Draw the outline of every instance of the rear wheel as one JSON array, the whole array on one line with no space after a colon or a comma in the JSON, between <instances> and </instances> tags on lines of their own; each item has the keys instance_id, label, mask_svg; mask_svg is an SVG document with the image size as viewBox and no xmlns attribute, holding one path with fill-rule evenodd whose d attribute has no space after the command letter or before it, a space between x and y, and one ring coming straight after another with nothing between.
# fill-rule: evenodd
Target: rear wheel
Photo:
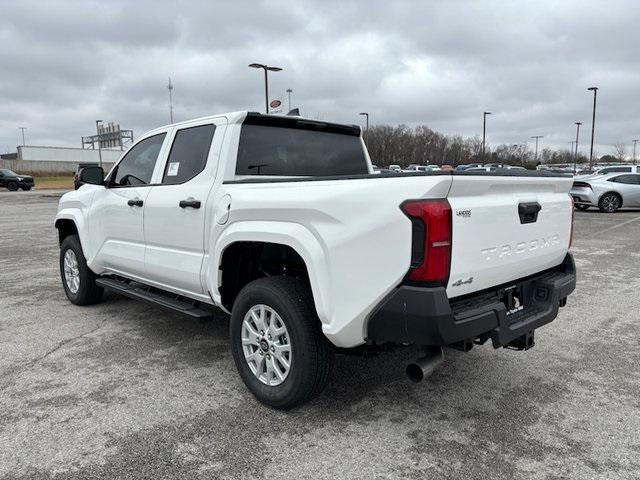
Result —
<instances>
[{"instance_id":1,"label":"rear wheel","mask_svg":"<svg viewBox=\"0 0 640 480\"><path fill-rule=\"evenodd\" d=\"M16 191L18 190L18 186L16 182L11 181L7 183L7 189L10 191Z\"/></svg>"},{"instance_id":2,"label":"rear wheel","mask_svg":"<svg viewBox=\"0 0 640 480\"><path fill-rule=\"evenodd\" d=\"M622 200L620 196L616 193L605 193L600 199L598 205L601 212L608 213L614 213L620 208L622 204Z\"/></svg>"},{"instance_id":3,"label":"rear wheel","mask_svg":"<svg viewBox=\"0 0 640 480\"><path fill-rule=\"evenodd\" d=\"M28 186L24 187L22 187L22 190L25 191L30 191L32 187Z\"/></svg>"},{"instance_id":4,"label":"rear wheel","mask_svg":"<svg viewBox=\"0 0 640 480\"><path fill-rule=\"evenodd\" d=\"M237 297L232 310L230 330L233 356L240 375L248 389L263 403L278 409L289 409L304 403L320 393L326 385L332 363L333 349L322 333L310 290L301 280L285 277L271 277L255 280L244 287Z\"/></svg>"},{"instance_id":5,"label":"rear wheel","mask_svg":"<svg viewBox=\"0 0 640 480\"><path fill-rule=\"evenodd\" d=\"M66 294L68 298L73 304L80 305L88 305L96 303L101 299L104 290L95 283L97 277L88 267L77 235L69 235L63 241L60 250L60 271L62 283Z\"/></svg>"}]
</instances>

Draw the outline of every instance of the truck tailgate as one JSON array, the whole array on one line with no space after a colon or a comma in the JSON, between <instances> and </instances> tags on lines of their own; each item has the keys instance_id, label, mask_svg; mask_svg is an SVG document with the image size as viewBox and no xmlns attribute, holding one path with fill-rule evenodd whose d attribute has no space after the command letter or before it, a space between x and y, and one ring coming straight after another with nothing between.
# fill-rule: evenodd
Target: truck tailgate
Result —
<instances>
[{"instance_id":1,"label":"truck tailgate","mask_svg":"<svg viewBox=\"0 0 640 480\"><path fill-rule=\"evenodd\" d=\"M573 206L568 194L573 180L567 177L532 177L469 175L454 175L448 198L452 211L452 241L451 268L447 291L448 296L452 298L504 284L539 272L558 265L563 261L569 247Z\"/></svg>"}]
</instances>

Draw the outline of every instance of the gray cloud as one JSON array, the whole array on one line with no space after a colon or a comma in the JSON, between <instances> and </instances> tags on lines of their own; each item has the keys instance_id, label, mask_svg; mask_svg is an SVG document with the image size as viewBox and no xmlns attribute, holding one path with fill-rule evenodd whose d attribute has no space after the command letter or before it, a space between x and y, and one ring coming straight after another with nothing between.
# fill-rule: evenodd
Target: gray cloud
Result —
<instances>
[{"instance_id":1,"label":"gray cloud","mask_svg":"<svg viewBox=\"0 0 640 480\"><path fill-rule=\"evenodd\" d=\"M198 2L54 1L40 2L3 2L0 20L0 150L15 148L20 126L27 126L28 144L79 145L80 136L91 133L95 119L116 120L137 134L168 122L167 76L174 80L175 119L180 120L231 110L262 110L263 89L261 74L246 67L254 60L279 65L285 70L269 77L273 96L283 96L285 88L293 88L294 103L308 116L349 123L361 122L358 111L370 111L372 123L426 124L445 133L469 136L481 133L483 110L494 112L488 121L488 143L522 143L535 134L544 135L543 144L563 149L574 136L574 120L585 122L582 149L586 151L592 101L587 86L600 86L596 146L600 154L611 152L611 145L640 137L638 85L640 78L637 30L640 18L635 1L540 1L532 2L482 1L398 1Z\"/></svg>"}]
</instances>

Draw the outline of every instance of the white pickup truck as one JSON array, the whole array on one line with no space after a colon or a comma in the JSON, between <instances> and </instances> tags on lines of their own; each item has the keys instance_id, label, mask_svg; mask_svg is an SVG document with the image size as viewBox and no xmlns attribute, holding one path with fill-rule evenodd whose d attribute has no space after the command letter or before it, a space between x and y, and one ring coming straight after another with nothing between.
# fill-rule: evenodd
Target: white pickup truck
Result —
<instances>
[{"instance_id":1,"label":"white pickup truck","mask_svg":"<svg viewBox=\"0 0 640 480\"><path fill-rule=\"evenodd\" d=\"M234 361L245 384L259 400L276 408L291 408L310 399L325 387L335 351L373 349L409 343L426 347L427 355L406 369L411 379L420 380L442 359L442 346L466 350L490 340L494 346L525 350L533 345L533 330L553 320L575 286L575 267L569 250L572 232L571 178L536 172L473 173L445 172L374 174L359 128L295 117L236 112L170 125L144 134L106 175L98 166L81 170L82 187L61 197L55 223L59 234L61 279L68 299L77 306L99 302L104 288L194 317L208 318L215 306L231 314L230 333Z\"/></svg>"}]
</instances>

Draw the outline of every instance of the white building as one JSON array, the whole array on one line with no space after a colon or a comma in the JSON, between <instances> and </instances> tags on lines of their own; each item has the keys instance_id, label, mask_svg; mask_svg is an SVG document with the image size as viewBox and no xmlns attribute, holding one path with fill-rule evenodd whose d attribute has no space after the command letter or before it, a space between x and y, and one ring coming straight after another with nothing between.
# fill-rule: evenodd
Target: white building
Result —
<instances>
[{"instance_id":1,"label":"white building","mask_svg":"<svg viewBox=\"0 0 640 480\"><path fill-rule=\"evenodd\" d=\"M17 146L17 156L13 155L3 155L4 158L0 159L0 167L10 169L20 173L42 175L62 175L71 174L75 172L79 163L94 163L98 166L101 154L102 163L106 172L126 152L119 150L107 150L87 149L68 147L36 146Z\"/></svg>"}]
</instances>

